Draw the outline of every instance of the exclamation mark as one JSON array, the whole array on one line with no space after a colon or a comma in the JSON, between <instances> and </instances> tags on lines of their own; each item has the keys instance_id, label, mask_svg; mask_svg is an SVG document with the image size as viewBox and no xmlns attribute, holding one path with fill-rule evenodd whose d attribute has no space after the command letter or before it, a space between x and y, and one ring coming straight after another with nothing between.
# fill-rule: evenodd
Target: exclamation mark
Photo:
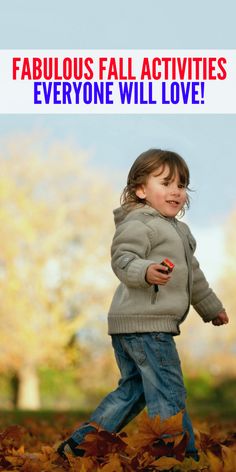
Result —
<instances>
[{"instance_id":1,"label":"exclamation mark","mask_svg":"<svg viewBox=\"0 0 236 472\"><path fill-rule=\"evenodd\" d=\"M204 104L205 102L204 97L205 87L205 83L203 82L201 82L201 93L202 99L201 100L201 104Z\"/></svg>"}]
</instances>

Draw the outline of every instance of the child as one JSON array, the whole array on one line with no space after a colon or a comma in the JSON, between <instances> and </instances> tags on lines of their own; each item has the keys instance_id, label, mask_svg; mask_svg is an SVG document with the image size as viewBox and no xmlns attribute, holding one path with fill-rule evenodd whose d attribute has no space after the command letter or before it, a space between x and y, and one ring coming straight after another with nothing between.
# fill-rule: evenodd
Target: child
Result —
<instances>
[{"instance_id":1,"label":"child","mask_svg":"<svg viewBox=\"0 0 236 472\"><path fill-rule=\"evenodd\" d=\"M183 429L190 434L185 454L199 460L198 453L195 445L192 424L185 407L186 394L178 355L173 336L180 334L180 325L186 317L191 303L205 323L211 321L215 325L228 324L228 317L220 301L209 286L194 255L196 243L187 225L175 218L184 213L184 209L189 206L189 198L187 192L189 184L189 171L185 162L177 153L156 149L152 149L141 154L131 167L121 201L122 206L114 211L116 229L111 248L113 270L121 282L114 295L109 312L108 319L109 333L112 337L112 342L121 376L117 389L106 396L92 415L88 423L84 424L59 446L58 451L63 457L66 451L81 457L84 453L82 443L87 433L95 429L90 423L95 422L103 429L113 432L118 432L138 414L146 405L150 418L159 415L163 420L183 410ZM174 265L173 273L168 273L168 268L160 264L167 257Z\"/></svg>"}]
</instances>

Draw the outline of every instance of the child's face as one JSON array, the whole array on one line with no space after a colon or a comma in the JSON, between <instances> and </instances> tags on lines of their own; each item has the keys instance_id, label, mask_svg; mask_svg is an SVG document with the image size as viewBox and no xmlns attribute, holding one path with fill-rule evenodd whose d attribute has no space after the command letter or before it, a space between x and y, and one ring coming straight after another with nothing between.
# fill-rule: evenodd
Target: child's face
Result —
<instances>
[{"instance_id":1,"label":"child's face","mask_svg":"<svg viewBox=\"0 0 236 472\"><path fill-rule=\"evenodd\" d=\"M158 211L164 216L169 217L175 217L180 211L183 207L186 201L186 189L180 182L179 176L177 172L173 177L172 180L168 180L169 170L168 166L165 166L160 174L160 169L159 169L148 176L146 184L140 185L136 190L136 195L141 199L146 199L146 203Z\"/></svg>"}]
</instances>

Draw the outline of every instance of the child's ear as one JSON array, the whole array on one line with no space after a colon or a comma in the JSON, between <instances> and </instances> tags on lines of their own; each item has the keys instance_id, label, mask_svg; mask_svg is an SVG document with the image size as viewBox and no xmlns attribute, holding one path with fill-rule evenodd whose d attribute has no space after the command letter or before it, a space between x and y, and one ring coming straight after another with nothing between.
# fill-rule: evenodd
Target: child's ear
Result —
<instances>
[{"instance_id":1,"label":"child's ear","mask_svg":"<svg viewBox=\"0 0 236 472\"><path fill-rule=\"evenodd\" d=\"M141 199L145 199L146 198L146 194L144 185L141 185L137 187L135 192L137 197Z\"/></svg>"}]
</instances>

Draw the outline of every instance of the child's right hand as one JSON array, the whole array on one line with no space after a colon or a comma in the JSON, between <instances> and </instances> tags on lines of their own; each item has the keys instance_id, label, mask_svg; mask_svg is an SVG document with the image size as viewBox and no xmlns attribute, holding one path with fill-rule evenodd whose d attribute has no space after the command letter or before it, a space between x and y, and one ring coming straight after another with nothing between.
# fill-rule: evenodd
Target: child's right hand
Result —
<instances>
[{"instance_id":1,"label":"child's right hand","mask_svg":"<svg viewBox=\"0 0 236 472\"><path fill-rule=\"evenodd\" d=\"M147 282L151 285L164 285L169 281L171 277L171 273L168 273L168 268L160 264L154 263L148 266L145 277ZM167 273L162 273L162 272L166 272Z\"/></svg>"}]
</instances>

